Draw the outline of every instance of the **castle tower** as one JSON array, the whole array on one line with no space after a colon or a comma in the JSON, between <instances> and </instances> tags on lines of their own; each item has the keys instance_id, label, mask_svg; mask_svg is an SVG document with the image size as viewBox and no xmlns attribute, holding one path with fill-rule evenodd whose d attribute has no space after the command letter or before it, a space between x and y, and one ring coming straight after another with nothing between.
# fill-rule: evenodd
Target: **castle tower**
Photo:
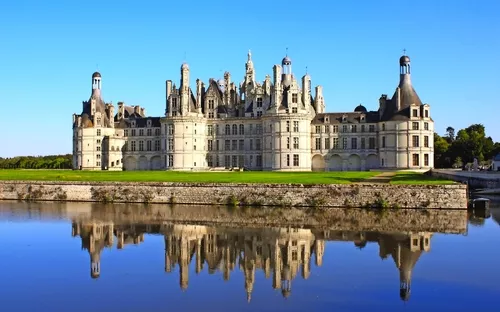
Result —
<instances>
[{"instance_id":1,"label":"castle tower","mask_svg":"<svg viewBox=\"0 0 500 312\"><path fill-rule=\"evenodd\" d=\"M317 114L324 113L325 111L325 107L323 94L322 90L323 92L322 86L316 86L315 91L315 97L314 104L315 110Z\"/></svg>"},{"instance_id":2,"label":"castle tower","mask_svg":"<svg viewBox=\"0 0 500 312\"><path fill-rule=\"evenodd\" d=\"M181 115L186 115L189 110L189 101L190 95L189 82L189 78L190 72L189 67L187 63L183 63L181 67L181 76L180 97L180 107Z\"/></svg>"},{"instance_id":3,"label":"castle tower","mask_svg":"<svg viewBox=\"0 0 500 312\"><path fill-rule=\"evenodd\" d=\"M100 98L101 96L101 74L98 72L94 72L92 76L92 97Z\"/></svg>"},{"instance_id":4,"label":"castle tower","mask_svg":"<svg viewBox=\"0 0 500 312\"><path fill-rule=\"evenodd\" d=\"M247 61L245 66L246 70L245 79L245 85L247 85L254 82L255 80L255 71L252 59L252 55L250 50L249 49L247 56Z\"/></svg>"},{"instance_id":5,"label":"castle tower","mask_svg":"<svg viewBox=\"0 0 500 312\"><path fill-rule=\"evenodd\" d=\"M306 108L307 109L309 108L311 97L311 79L310 75L306 73L302 78L302 101L304 105Z\"/></svg>"}]
</instances>

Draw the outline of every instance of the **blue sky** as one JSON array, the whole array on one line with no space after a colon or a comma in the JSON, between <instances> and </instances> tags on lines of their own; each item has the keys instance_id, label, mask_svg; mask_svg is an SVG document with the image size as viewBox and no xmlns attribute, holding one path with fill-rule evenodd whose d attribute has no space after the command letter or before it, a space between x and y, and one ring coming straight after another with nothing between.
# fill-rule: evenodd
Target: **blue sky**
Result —
<instances>
[{"instance_id":1,"label":"blue sky","mask_svg":"<svg viewBox=\"0 0 500 312\"><path fill-rule=\"evenodd\" d=\"M71 153L72 137L71 126L72 114L81 112L82 102L90 96L92 73L98 69L101 75L104 100L144 106L148 115L159 116L165 112L165 79L179 80L180 66L185 57L191 68L191 84L194 88L195 79L221 78L224 71L231 71L232 79L239 82L243 77L247 51L251 49L258 79L263 80L266 74L272 74L272 66L280 62L286 51L292 59L294 73L299 77L303 75L307 66L313 85L322 84L328 111L352 111L360 102L372 111L378 109L378 99L383 92L392 96L399 79L398 59L405 48L412 61L412 82L422 101L430 104L437 131L442 134L449 124L459 130L473 123L483 123L489 135L500 142L500 125L497 121L500 59L500 24L497 14L500 10L500 2L495 0L473 1L460 0L450 1L423 0L419 1L332 1L328 0L292 1L270 0L238 1L109 1L17 0L0 3L0 105L4 113L0 126L0 156Z\"/></svg>"}]
</instances>

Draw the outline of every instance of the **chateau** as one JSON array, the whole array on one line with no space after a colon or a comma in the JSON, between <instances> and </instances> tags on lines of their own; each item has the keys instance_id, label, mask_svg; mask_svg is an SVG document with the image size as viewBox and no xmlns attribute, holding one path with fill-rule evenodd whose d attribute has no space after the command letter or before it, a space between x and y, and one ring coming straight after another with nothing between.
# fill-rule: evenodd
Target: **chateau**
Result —
<instances>
[{"instance_id":1,"label":"chateau","mask_svg":"<svg viewBox=\"0 0 500 312\"><path fill-rule=\"evenodd\" d=\"M83 102L82 114L73 114L73 168L84 170L214 170L226 168L244 168L248 170L287 171L341 171L348 170L433 168L433 141L434 125L430 113L430 106L421 102L412 85L410 58L404 54L399 60L400 80L392 99L382 93L377 111L369 111L361 104L351 112L326 113L322 87L316 86L313 94L310 76L306 73L299 82L292 71L292 60L286 55L280 64L273 67L273 78L267 75L262 83L257 82L255 68L249 51L243 81L236 85L227 71L221 80L212 79L206 84L197 79L195 91L190 88L190 69L187 63L182 64L179 87L170 80L166 80L166 97L165 116L148 118L143 107L126 105L118 101L116 113L113 104L104 102L101 96L101 73L95 72L92 76L92 92L89 100Z\"/></svg>"}]
</instances>

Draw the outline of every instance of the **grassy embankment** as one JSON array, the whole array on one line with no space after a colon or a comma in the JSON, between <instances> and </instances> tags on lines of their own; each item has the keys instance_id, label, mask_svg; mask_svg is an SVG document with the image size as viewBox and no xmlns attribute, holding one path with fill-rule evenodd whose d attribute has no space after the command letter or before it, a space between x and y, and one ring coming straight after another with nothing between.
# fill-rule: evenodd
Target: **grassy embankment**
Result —
<instances>
[{"instance_id":1,"label":"grassy embankment","mask_svg":"<svg viewBox=\"0 0 500 312\"><path fill-rule=\"evenodd\" d=\"M262 172L257 171L247 172L192 172L160 171L87 171L55 170L13 170L0 170L0 180L16 180L21 181L25 180L38 181L86 181L129 182L182 182L205 183L260 183L322 184L345 184L361 182L369 182L369 178L379 175L381 172L348 172ZM454 182L449 180L434 178L420 173L400 171L388 182L392 184L419 185L453 184Z\"/></svg>"},{"instance_id":2,"label":"grassy embankment","mask_svg":"<svg viewBox=\"0 0 500 312\"><path fill-rule=\"evenodd\" d=\"M404 171L398 171L394 177L392 177L390 182L391 184L410 185L442 185L455 184L456 182L449 180L430 176L420 173L416 172Z\"/></svg>"}]
</instances>

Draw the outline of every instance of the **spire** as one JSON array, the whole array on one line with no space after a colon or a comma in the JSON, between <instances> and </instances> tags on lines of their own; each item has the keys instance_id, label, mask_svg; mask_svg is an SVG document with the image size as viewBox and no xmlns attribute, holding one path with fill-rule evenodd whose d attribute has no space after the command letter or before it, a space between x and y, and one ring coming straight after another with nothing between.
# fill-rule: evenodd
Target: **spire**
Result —
<instances>
[{"instance_id":1,"label":"spire","mask_svg":"<svg viewBox=\"0 0 500 312\"><path fill-rule=\"evenodd\" d=\"M248 52L247 57L248 55L248 62L252 61L251 60L252 54L251 55L251 51L249 48Z\"/></svg>"}]
</instances>

